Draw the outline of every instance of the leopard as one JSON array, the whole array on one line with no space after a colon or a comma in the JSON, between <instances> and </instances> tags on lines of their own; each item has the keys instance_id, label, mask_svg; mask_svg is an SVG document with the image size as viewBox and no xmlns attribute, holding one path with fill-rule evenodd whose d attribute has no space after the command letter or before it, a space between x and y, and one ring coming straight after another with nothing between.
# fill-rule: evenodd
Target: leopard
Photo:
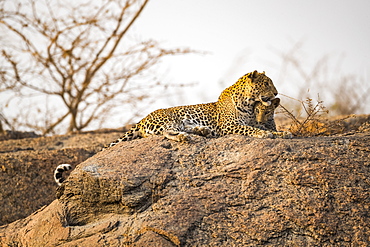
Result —
<instances>
[{"instance_id":1,"label":"leopard","mask_svg":"<svg viewBox=\"0 0 370 247\"><path fill-rule=\"evenodd\" d=\"M216 102L191 105L180 106L156 110L149 114L141 120L122 136L104 147L103 150L110 148L123 141L130 141L135 139L148 137L154 135L161 135L170 140L181 142L188 142L192 140L191 135L198 135L206 137L219 137L234 134L258 138L292 138L291 132L281 132L277 131L273 116L276 108L280 104L280 99L276 98L278 92L270 78L265 75L265 72L260 73L256 70L242 76L231 86L222 91ZM63 181L62 173L68 168L60 164L59 171L55 171L54 178L58 185Z\"/></svg>"},{"instance_id":2,"label":"leopard","mask_svg":"<svg viewBox=\"0 0 370 247\"><path fill-rule=\"evenodd\" d=\"M265 72L254 71L247 74L238 79L236 83L222 91L217 102L201 104L180 106L163 109L159 109L151 113L136 124L127 132L121 137L103 148L106 149L113 146L122 141L128 141L139 138L144 138L153 135L162 135L171 140L182 142L191 140L190 134L194 134L209 137L219 137L231 134L236 134L260 138L272 138L277 137L290 138L290 134L277 132L273 117L273 113L280 101L275 101L271 108L272 101L278 93L271 79L265 75ZM265 128L257 128L256 117L255 110L259 110L263 105L265 109L270 109L270 114L265 114L270 117L267 122ZM257 102L259 107L254 107Z\"/></svg>"}]
</instances>

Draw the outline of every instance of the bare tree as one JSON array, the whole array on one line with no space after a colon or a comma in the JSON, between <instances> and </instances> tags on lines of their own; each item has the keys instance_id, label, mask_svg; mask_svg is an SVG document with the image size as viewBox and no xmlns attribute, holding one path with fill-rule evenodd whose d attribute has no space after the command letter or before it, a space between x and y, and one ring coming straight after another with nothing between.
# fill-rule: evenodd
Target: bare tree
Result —
<instances>
[{"instance_id":1,"label":"bare tree","mask_svg":"<svg viewBox=\"0 0 370 247\"><path fill-rule=\"evenodd\" d=\"M164 85L151 72L164 56L192 53L190 49L166 49L161 47L159 43L153 40L136 42L127 32L140 15L147 4L149 0L111 0L99 1L85 0L77 1L43 0L2 0L0 8L0 31L3 35L0 40L1 44L0 77L0 91L11 90L13 97L31 97L35 95L44 95L43 102L19 113L24 115L38 109L45 121L33 123L27 122L28 126L42 131L43 134L53 133L62 126L68 125L67 132L79 131L85 128L95 121L100 121L111 113L119 105L144 99L151 96L151 89ZM50 105L53 100L57 102L57 107Z\"/></svg>"}]
</instances>

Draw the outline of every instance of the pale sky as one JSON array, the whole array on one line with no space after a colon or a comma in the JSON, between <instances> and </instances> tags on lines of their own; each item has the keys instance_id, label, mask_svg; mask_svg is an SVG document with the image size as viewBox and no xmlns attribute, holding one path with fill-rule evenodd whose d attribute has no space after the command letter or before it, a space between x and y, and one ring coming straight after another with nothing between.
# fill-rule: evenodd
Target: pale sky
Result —
<instances>
[{"instance_id":1,"label":"pale sky","mask_svg":"<svg viewBox=\"0 0 370 247\"><path fill-rule=\"evenodd\" d=\"M276 51L286 53L297 43L302 42L301 57L307 71L311 70L317 61L325 55L329 56L329 73L337 74L342 73L347 74L356 73L368 81L370 69L370 0L312 0L308 1L298 0L232 0L228 1L212 0L151 0L135 25L132 32L144 38L152 38L163 42L165 46L186 47L211 52L207 55L195 55L181 56L171 59L164 64L169 79L180 83L189 82L197 82L199 86L183 90L188 91L186 101L178 104L193 104L202 101L215 101L222 89L234 83L238 78L246 73L254 70L265 71L268 76L272 78L279 92L297 97L290 89L294 87L295 82L292 78L281 75L281 64L282 58L277 55Z\"/></svg>"}]
</instances>

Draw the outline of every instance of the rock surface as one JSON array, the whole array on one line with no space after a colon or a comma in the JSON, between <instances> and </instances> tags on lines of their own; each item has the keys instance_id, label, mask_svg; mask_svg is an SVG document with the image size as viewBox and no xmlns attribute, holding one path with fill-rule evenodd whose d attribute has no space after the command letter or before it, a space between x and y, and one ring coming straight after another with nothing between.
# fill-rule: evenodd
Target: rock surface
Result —
<instances>
[{"instance_id":1,"label":"rock surface","mask_svg":"<svg viewBox=\"0 0 370 247\"><path fill-rule=\"evenodd\" d=\"M321 137L288 140L278 139L257 139L234 135L215 139L194 136L192 143L179 143L167 140L162 137L153 137L121 143L88 159L77 166L63 185L57 191L57 199L28 217L0 227L0 246L260 246L370 246L370 157L370 132L343 136Z\"/></svg>"},{"instance_id":2,"label":"rock surface","mask_svg":"<svg viewBox=\"0 0 370 247\"><path fill-rule=\"evenodd\" d=\"M24 139L12 139L0 141L0 199L1 203L0 214L0 225L7 224L19 219L26 217L41 207L50 203L55 199L55 191L57 186L53 178L53 173L56 166L62 163L69 163L74 166L82 162L99 151L103 145L120 136L122 132L118 133L93 133L35 138L30 138L27 132L25 137L18 133L18 137Z\"/></svg>"}]
</instances>

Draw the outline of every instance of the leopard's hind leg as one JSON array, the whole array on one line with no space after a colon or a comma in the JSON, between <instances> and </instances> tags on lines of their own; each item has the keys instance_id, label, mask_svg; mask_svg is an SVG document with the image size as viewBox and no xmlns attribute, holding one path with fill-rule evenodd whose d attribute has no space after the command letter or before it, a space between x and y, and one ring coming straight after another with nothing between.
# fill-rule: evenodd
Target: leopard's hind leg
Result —
<instances>
[{"instance_id":1,"label":"leopard's hind leg","mask_svg":"<svg viewBox=\"0 0 370 247\"><path fill-rule=\"evenodd\" d=\"M168 125L162 127L163 129L160 133L168 139L173 140L179 142L187 142L191 141L190 132L185 125L183 121L175 121L175 123L167 124Z\"/></svg>"},{"instance_id":2,"label":"leopard's hind leg","mask_svg":"<svg viewBox=\"0 0 370 247\"><path fill-rule=\"evenodd\" d=\"M162 135L171 140L173 140L179 142L186 142L191 141L191 138L189 134L185 132L180 131L168 130L164 130Z\"/></svg>"}]
</instances>

